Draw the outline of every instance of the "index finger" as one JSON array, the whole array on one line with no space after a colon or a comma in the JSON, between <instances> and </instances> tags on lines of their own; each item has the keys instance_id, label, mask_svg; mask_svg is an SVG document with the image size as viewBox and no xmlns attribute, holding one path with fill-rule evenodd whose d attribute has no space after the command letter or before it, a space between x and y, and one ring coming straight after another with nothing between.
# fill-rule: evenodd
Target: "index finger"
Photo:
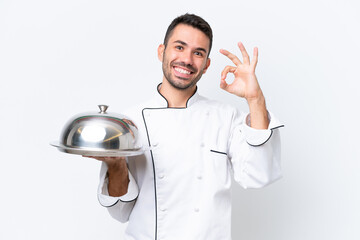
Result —
<instances>
[{"instance_id":1,"label":"index finger","mask_svg":"<svg viewBox=\"0 0 360 240\"><path fill-rule=\"evenodd\" d=\"M233 54L226 50L222 49L220 49L220 53L221 53L226 56L237 66L242 64L241 62L236 55Z\"/></svg>"}]
</instances>

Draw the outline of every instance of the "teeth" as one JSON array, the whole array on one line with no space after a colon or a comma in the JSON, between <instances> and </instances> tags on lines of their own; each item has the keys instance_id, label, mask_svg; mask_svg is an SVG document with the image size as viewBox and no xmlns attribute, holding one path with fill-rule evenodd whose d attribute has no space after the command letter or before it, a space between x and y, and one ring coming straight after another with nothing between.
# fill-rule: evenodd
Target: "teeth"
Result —
<instances>
[{"instance_id":1,"label":"teeth","mask_svg":"<svg viewBox=\"0 0 360 240\"><path fill-rule=\"evenodd\" d=\"M185 74L191 74L191 72L181 68L176 68L174 69L180 73Z\"/></svg>"}]
</instances>

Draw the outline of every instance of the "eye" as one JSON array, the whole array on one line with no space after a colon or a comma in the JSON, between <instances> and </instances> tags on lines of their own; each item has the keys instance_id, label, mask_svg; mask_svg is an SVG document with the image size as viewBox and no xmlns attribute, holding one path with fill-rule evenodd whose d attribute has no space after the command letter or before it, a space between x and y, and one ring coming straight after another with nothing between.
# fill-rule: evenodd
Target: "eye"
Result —
<instances>
[{"instance_id":1,"label":"eye","mask_svg":"<svg viewBox=\"0 0 360 240\"><path fill-rule=\"evenodd\" d=\"M178 50L183 50L183 47L181 46L176 46L174 47Z\"/></svg>"},{"instance_id":2,"label":"eye","mask_svg":"<svg viewBox=\"0 0 360 240\"><path fill-rule=\"evenodd\" d=\"M201 56L202 58L203 54L204 53L198 51L194 52L195 55L200 56Z\"/></svg>"}]
</instances>

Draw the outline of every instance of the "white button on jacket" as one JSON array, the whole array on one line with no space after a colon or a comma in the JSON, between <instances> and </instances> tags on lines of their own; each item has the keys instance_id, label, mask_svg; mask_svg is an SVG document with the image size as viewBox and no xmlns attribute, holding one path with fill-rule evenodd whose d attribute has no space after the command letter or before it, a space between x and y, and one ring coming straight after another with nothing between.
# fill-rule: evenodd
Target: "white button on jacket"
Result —
<instances>
[{"instance_id":1,"label":"white button on jacket","mask_svg":"<svg viewBox=\"0 0 360 240\"><path fill-rule=\"evenodd\" d=\"M150 101L140 105L127 112L122 112L131 118L139 128L140 138L145 146L156 146L142 155L128 158L130 184L126 195L119 197L108 196L106 175L107 169L106 163L102 165L98 193L99 202L108 209L111 216L122 222L128 222L124 239L135 240L165 239L174 240L231 240L231 171L235 179L243 188L260 188L276 180L281 177L280 159L280 137L278 128L283 126L269 113L270 123L269 128L265 130L254 130L246 124L246 116L239 113L234 107L215 101L209 100L196 93L188 100L186 108L168 108L166 99L156 92L156 97Z\"/></svg>"}]
</instances>

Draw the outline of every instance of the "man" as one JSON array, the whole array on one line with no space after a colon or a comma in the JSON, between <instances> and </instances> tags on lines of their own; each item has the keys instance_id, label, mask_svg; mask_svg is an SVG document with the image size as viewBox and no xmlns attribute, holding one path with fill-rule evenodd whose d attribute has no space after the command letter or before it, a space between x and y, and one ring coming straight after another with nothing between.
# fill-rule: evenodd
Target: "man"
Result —
<instances>
[{"instance_id":1,"label":"man","mask_svg":"<svg viewBox=\"0 0 360 240\"><path fill-rule=\"evenodd\" d=\"M278 129L281 125L268 112L265 105L265 99L259 85L255 74L258 52L256 47L251 61L243 45L238 43L243 59L243 63L233 54L225 50L219 51L233 61L235 66L226 66L221 75L220 88L247 100L251 114L242 116L235 108L200 96L197 92L197 83L210 65L209 55L212 43L212 31L207 22L195 15L186 14L173 20L168 29L163 43L158 48L158 58L162 62L163 78L157 89L154 99L136 107L126 114L134 120L139 129L141 141L152 149L140 156L128 158L95 158L103 161L100 177L98 196L100 203L108 209L111 216L122 222L128 222L125 239L135 239L139 240L154 239L208 240L231 239L231 201L230 190L232 173L236 181L245 188L257 188L262 187L280 178L280 142ZM228 73L234 74L235 78L232 84L227 84L225 80Z\"/></svg>"}]
</instances>

